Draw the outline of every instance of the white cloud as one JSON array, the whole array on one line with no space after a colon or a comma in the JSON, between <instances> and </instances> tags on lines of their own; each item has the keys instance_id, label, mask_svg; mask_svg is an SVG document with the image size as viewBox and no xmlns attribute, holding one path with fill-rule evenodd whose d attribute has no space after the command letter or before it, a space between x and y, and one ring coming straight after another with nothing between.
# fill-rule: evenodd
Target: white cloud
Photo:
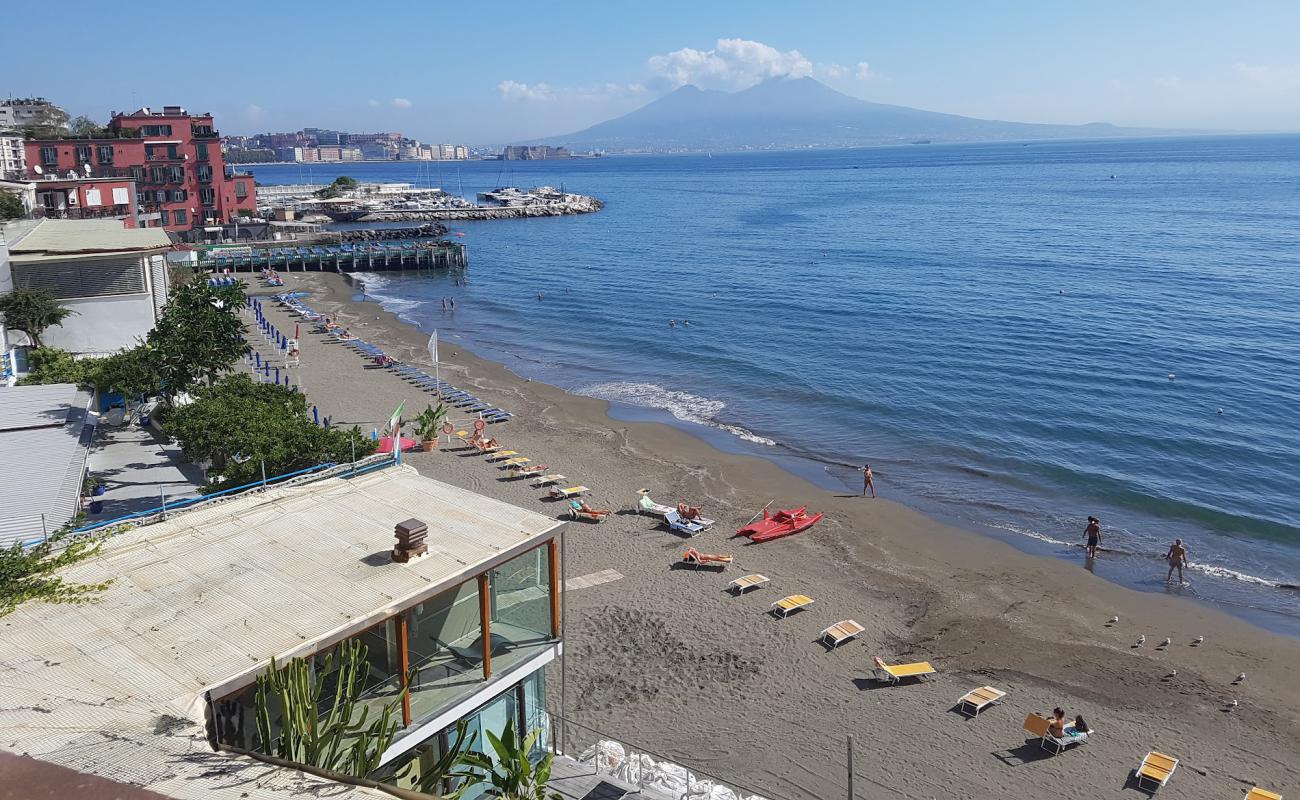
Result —
<instances>
[{"instance_id":1,"label":"white cloud","mask_svg":"<svg viewBox=\"0 0 1300 800\"><path fill-rule=\"evenodd\" d=\"M690 83L705 88L746 88L770 77L808 77L814 72L813 64L797 50L782 51L761 42L739 39L718 39L713 49L703 51L690 48L683 48L667 54L653 56L647 61L651 74L675 87Z\"/></svg>"},{"instance_id":2,"label":"white cloud","mask_svg":"<svg viewBox=\"0 0 1300 800\"><path fill-rule=\"evenodd\" d=\"M839 64L819 64L815 64L814 71L818 76L831 80L839 80L844 78L849 72L848 68Z\"/></svg>"},{"instance_id":3,"label":"white cloud","mask_svg":"<svg viewBox=\"0 0 1300 800\"><path fill-rule=\"evenodd\" d=\"M401 97L394 97L390 102L393 107L399 109L407 109L411 108L413 104L411 100Z\"/></svg>"},{"instance_id":4,"label":"white cloud","mask_svg":"<svg viewBox=\"0 0 1300 800\"><path fill-rule=\"evenodd\" d=\"M372 108L376 108L380 106L380 104L378 100L372 98L367 101L367 105Z\"/></svg>"},{"instance_id":5,"label":"white cloud","mask_svg":"<svg viewBox=\"0 0 1300 800\"><path fill-rule=\"evenodd\" d=\"M855 78L860 81L870 81L879 79L881 77L879 73L872 71L868 62L863 61L856 64Z\"/></svg>"},{"instance_id":6,"label":"white cloud","mask_svg":"<svg viewBox=\"0 0 1300 800\"><path fill-rule=\"evenodd\" d=\"M1270 91L1285 92L1300 88L1300 63L1281 66L1253 65L1242 63L1238 63L1233 66L1234 74L1248 85L1258 89Z\"/></svg>"},{"instance_id":7,"label":"white cloud","mask_svg":"<svg viewBox=\"0 0 1300 800\"><path fill-rule=\"evenodd\" d=\"M583 87L553 87L545 83L529 84L512 80L505 80L498 84L497 89L502 98L509 101L549 102L554 101L599 102L641 96L648 91L644 85L637 83L622 84L613 82Z\"/></svg>"},{"instance_id":8,"label":"white cloud","mask_svg":"<svg viewBox=\"0 0 1300 800\"><path fill-rule=\"evenodd\" d=\"M514 101L543 101L553 99L554 93L549 85L545 83L528 84L512 80L504 80L499 83L497 89L503 99Z\"/></svg>"}]
</instances>

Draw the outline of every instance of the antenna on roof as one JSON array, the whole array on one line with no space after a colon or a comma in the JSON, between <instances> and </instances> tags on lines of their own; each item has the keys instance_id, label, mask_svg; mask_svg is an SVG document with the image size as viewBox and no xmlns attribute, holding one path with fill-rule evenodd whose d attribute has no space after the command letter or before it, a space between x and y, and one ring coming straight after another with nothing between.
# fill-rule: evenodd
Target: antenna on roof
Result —
<instances>
[{"instance_id":1,"label":"antenna on roof","mask_svg":"<svg viewBox=\"0 0 1300 800\"><path fill-rule=\"evenodd\" d=\"M38 175L42 175L44 172L43 168L38 164L33 166L33 171Z\"/></svg>"}]
</instances>

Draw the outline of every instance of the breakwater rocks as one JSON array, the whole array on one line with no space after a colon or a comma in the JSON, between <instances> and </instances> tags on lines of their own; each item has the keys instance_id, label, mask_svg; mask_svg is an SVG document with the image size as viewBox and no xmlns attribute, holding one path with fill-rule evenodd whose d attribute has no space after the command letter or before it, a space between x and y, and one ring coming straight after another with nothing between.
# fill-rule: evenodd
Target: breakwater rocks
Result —
<instances>
[{"instance_id":1,"label":"breakwater rocks","mask_svg":"<svg viewBox=\"0 0 1300 800\"><path fill-rule=\"evenodd\" d=\"M404 228L347 230L338 232L339 242L344 243L357 243L377 241L407 240L444 237L448 232L447 227L435 222L422 225Z\"/></svg>"},{"instance_id":2,"label":"breakwater rocks","mask_svg":"<svg viewBox=\"0 0 1300 800\"><path fill-rule=\"evenodd\" d=\"M455 221L509 219L574 215L598 212L604 204L596 198L577 195L567 195L564 201L512 206L477 206L469 208L453 208L419 211L404 211L392 210L368 212L355 218L360 222L392 222L396 221L439 220Z\"/></svg>"}]
</instances>

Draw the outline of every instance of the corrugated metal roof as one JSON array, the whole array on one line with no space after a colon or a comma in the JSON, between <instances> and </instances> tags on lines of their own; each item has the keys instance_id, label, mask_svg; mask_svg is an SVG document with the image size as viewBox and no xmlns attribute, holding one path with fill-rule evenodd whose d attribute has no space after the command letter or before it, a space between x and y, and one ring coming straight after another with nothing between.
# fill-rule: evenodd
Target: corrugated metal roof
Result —
<instances>
[{"instance_id":1,"label":"corrugated metal roof","mask_svg":"<svg viewBox=\"0 0 1300 800\"><path fill-rule=\"evenodd\" d=\"M68 220L46 219L20 240L10 246L11 260L16 263L33 262L57 259L64 260L75 256L151 250L171 247L171 240L163 229L125 228L121 221L112 219L88 220Z\"/></svg>"},{"instance_id":2,"label":"corrugated metal roof","mask_svg":"<svg viewBox=\"0 0 1300 800\"><path fill-rule=\"evenodd\" d=\"M87 411L91 396L70 384L0 388L0 546L7 546L16 541L39 539L45 531L54 531L68 522L76 514L87 457L93 434Z\"/></svg>"},{"instance_id":3,"label":"corrugated metal roof","mask_svg":"<svg viewBox=\"0 0 1300 800\"><path fill-rule=\"evenodd\" d=\"M504 555L546 540L563 522L417 475L410 467L395 467L350 480L333 479L227 500L110 538L100 555L61 573L72 582L114 581L94 602L82 605L24 604L4 619L0 648L0 717L4 722L0 745L79 770L145 786L179 798L237 798L250 787L230 778L249 763L203 752L202 691L259 668L270 659L307 648L375 615L437 591ZM395 524L413 516L429 524L430 555L406 564L389 559ZM258 797L285 797L303 776L282 770L260 769ZM337 798L372 797L370 793L337 787Z\"/></svg>"}]
</instances>

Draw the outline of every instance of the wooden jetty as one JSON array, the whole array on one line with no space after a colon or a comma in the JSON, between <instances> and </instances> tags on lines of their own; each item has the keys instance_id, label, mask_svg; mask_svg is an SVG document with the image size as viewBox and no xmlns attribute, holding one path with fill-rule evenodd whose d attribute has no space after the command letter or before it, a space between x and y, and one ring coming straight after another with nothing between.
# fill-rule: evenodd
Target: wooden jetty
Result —
<instances>
[{"instance_id":1,"label":"wooden jetty","mask_svg":"<svg viewBox=\"0 0 1300 800\"><path fill-rule=\"evenodd\" d=\"M463 269L467 267L467 252L464 245L455 243L408 241L381 241L352 244L317 246L266 248L236 247L202 252L200 259L200 268L213 271L255 272L267 269L286 272L301 271L329 271L338 272L440 269Z\"/></svg>"}]
</instances>

